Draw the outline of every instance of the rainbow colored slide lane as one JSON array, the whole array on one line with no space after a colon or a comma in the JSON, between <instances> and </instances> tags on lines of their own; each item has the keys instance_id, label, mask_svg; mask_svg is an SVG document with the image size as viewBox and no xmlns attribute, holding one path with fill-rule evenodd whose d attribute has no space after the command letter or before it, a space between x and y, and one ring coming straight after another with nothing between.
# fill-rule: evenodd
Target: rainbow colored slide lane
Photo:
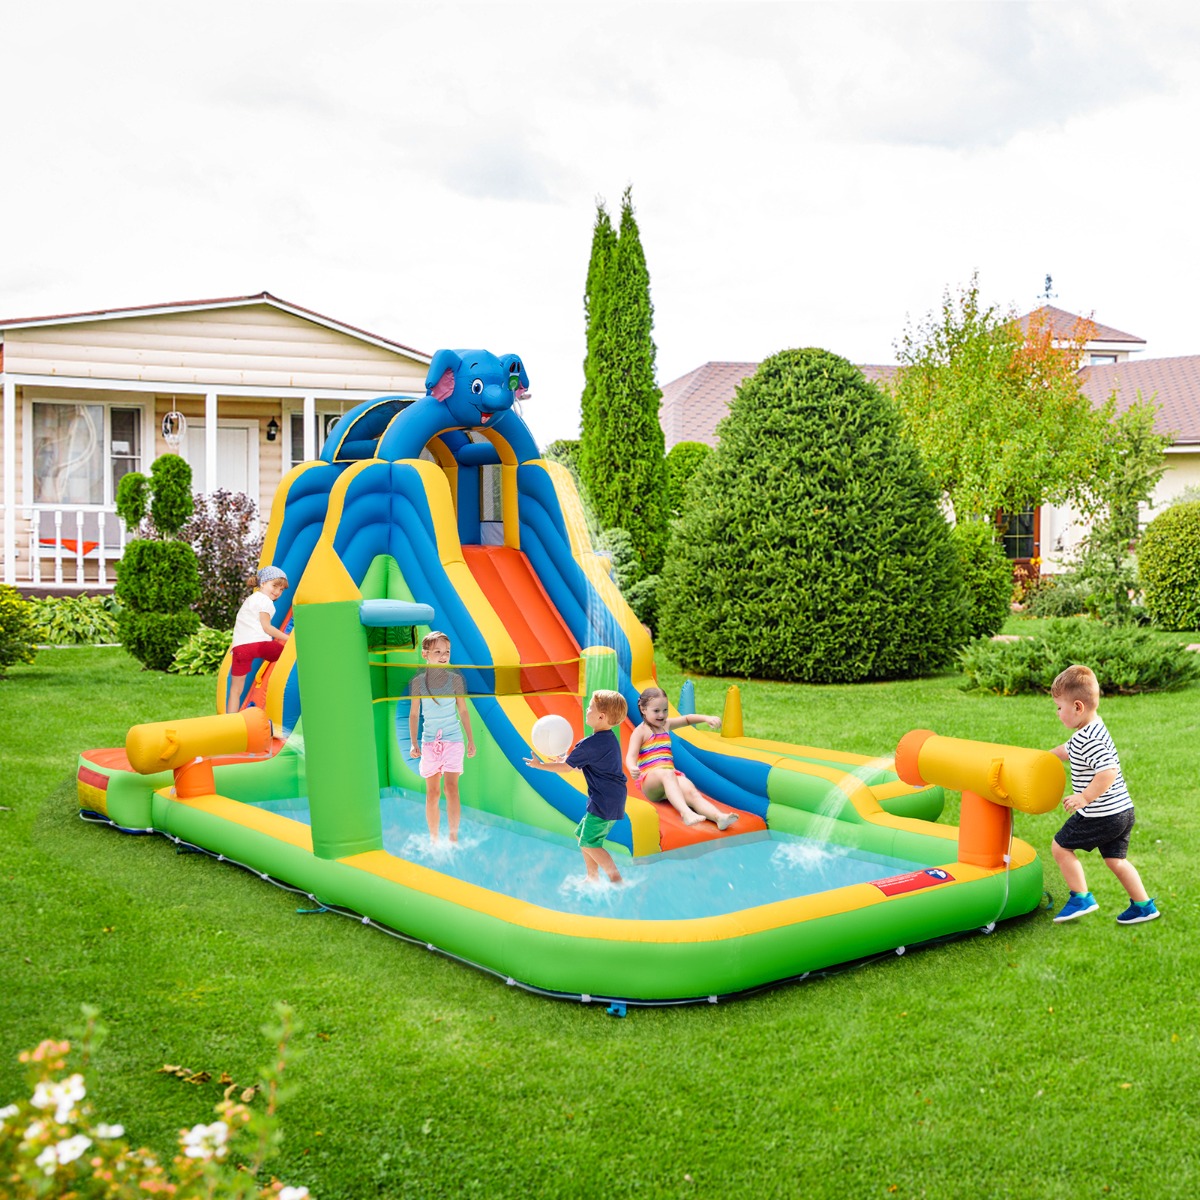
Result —
<instances>
[{"instance_id":1,"label":"rainbow colored slide lane","mask_svg":"<svg viewBox=\"0 0 1200 1200\"><path fill-rule=\"evenodd\" d=\"M540 903L523 896L520 876L475 882L461 868L470 850L456 851L454 872L384 842L381 795L423 812L423 786L410 756L408 684L421 664L410 630L443 629L452 639L454 664L467 683L477 753L460 778L464 807L518 835L514 854L564 853L576 872L580 859L569 838L587 803L582 778L528 769L531 726L544 713L559 713L583 736L581 697L598 686L618 687L636 714L636 694L654 681L653 646L592 549L573 480L563 467L543 460L515 410L470 424L433 396L381 398L346 414L319 461L300 465L285 478L273 506L262 560L283 566L290 582L276 609L294 618L294 631L278 663L262 671L249 692L288 740L268 744L250 713L137 727L121 751L84 751L79 766L80 806L127 830L158 831L226 857L522 984L554 993L657 1002L727 995L843 961L975 928L1034 909L1041 897L1042 869L1029 845L1011 838L1011 808L1044 802L1062 771L1039 761L1038 797L1001 765L980 784L984 815L968 833L936 824L944 786L965 787L958 767L948 773L913 752L899 779L891 761L689 729L672 734L676 763L709 797L742 816L722 835L710 823L687 829L668 806L648 803L634 789L608 846L653 887L655 872L693 860L709 870L694 918L607 915L591 901ZM815 891L802 877L765 903L733 908L720 887L722 865L753 849L803 849L814 843L825 857L859 864L856 881ZM993 766L1035 752L984 746ZM227 710L228 666L218 680L217 712Z\"/></svg>"}]
</instances>

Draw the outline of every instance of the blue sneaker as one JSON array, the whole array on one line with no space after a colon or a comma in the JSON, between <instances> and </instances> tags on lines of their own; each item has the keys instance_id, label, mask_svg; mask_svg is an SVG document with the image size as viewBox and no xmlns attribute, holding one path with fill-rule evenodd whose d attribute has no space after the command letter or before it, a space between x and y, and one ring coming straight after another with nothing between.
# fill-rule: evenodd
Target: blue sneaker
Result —
<instances>
[{"instance_id":1,"label":"blue sneaker","mask_svg":"<svg viewBox=\"0 0 1200 1200\"><path fill-rule=\"evenodd\" d=\"M1116 918L1117 922L1128 925L1153 920L1161 915L1157 909L1153 897L1145 902L1131 902L1128 908Z\"/></svg>"},{"instance_id":2,"label":"blue sneaker","mask_svg":"<svg viewBox=\"0 0 1200 1200\"><path fill-rule=\"evenodd\" d=\"M1068 901L1053 919L1055 923L1059 923L1075 919L1081 916L1098 910L1099 906L1091 891L1083 893L1071 892Z\"/></svg>"}]
</instances>

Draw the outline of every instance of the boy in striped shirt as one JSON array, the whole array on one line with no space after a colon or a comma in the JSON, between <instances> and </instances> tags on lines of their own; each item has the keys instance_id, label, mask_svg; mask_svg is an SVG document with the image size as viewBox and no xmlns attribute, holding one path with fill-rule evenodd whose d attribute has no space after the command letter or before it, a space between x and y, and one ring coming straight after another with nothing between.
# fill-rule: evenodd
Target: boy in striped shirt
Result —
<instances>
[{"instance_id":1,"label":"boy in striped shirt","mask_svg":"<svg viewBox=\"0 0 1200 1200\"><path fill-rule=\"evenodd\" d=\"M1136 869L1126 858L1131 831L1135 822L1134 807L1122 775L1116 748L1098 711L1100 689L1094 672L1086 666L1072 665L1057 676L1050 690L1061 722L1074 732L1067 742L1051 751L1070 766L1073 792L1062 803L1070 816L1056 835L1051 849L1071 894L1053 921L1063 923L1099 909L1099 905L1087 886L1083 868L1075 851L1099 849L1105 863L1129 894L1130 906L1117 917L1118 924L1136 924L1159 917L1153 898L1149 898Z\"/></svg>"}]
</instances>

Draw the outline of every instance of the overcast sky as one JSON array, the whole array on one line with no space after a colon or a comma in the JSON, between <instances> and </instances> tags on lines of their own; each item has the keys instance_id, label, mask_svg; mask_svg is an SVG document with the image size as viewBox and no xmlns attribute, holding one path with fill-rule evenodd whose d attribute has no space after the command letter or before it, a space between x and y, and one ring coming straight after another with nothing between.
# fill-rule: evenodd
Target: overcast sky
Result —
<instances>
[{"instance_id":1,"label":"overcast sky","mask_svg":"<svg viewBox=\"0 0 1200 1200\"><path fill-rule=\"evenodd\" d=\"M1192 3L764 3L412 4L395 2L75 3L17 0L4 6L2 318L244 294L263 291L428 352L445 345L521 353L533 385L524 413L541 441L577 432L584 349L582 292L597 197L615 212L630 183L651 278L660 385L709 360L757 360L785 347L820 345L860 363L890 362L902 331L977 271L986 301L1028 311L1052 273L1058 305L1147 339L1146 357L1200 353L1196 278L1200 264L1200 7Z\"/></svg>"}]
</instances>

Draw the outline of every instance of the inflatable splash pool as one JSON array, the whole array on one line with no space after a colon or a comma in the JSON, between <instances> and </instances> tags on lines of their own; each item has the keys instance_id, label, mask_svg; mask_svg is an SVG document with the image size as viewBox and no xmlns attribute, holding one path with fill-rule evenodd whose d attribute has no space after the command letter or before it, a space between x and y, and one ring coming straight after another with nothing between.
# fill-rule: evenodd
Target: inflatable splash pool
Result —
<instances>
[{"instance_id":1,"label":"inflatable splash pool","mask_svg":"<svg viewBox=\"0 0 1200 1200\"><path fill-rule=\"evenodd\" d=\"M520 360L464 351L435 355L425 397L385 397L345 415L319 460L296 467L283 481L272 510L262 560L283 566L291 585L276 608L293 622L284 654L251 676L248 709L228 694L228 662L218 680L217 715L134 727L123 750L84 751L77 772L81 808L126 831L162 832L526 986L557 994L657 1002L729 995L840 962L977 928L1033 910L1042 896L1041 866L1029 845L1012 838L1011 810L1044 811L1062 797L1063 767L1052 755L913 734L892 760L744 737L735 692L720 735L689 727L671 734L676 763L713 801L742 815L730 830L683 826L672 809L632 794L607 844L630 882L625 888L586 887L571 833L587 802L581 778L529 770L530 733L539 716L558 714L582 737L582 699L599 687L620 689L634 712L637 693L654 682L652 644L591 547L570 473L542 459L511 401L526 381ZM424 796L408 741L410 684L421 667L415 636L430 627L447 631L468 698L478 751L461 776L464 826L458 847L433 846L424 827ZM962 829L938 825L945 786L964 791Z\"/></svg>"}]
</instances>

